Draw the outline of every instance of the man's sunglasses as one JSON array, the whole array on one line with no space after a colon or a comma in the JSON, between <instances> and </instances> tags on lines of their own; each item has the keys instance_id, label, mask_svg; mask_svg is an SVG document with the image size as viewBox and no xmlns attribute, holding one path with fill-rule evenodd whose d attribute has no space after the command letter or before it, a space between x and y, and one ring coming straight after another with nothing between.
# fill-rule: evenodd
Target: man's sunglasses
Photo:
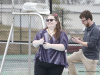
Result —
<instances>
[{"instance_id":1,"label":"man's sunglasses","mask_svg":"<svg viewBox=\"0 0 100 75\"><path fill-rule=\"evenodd\" d=\"M46 19L47 23L48 22L50 21L51 22L56 19Z\"/></svg>"}]
</instances>

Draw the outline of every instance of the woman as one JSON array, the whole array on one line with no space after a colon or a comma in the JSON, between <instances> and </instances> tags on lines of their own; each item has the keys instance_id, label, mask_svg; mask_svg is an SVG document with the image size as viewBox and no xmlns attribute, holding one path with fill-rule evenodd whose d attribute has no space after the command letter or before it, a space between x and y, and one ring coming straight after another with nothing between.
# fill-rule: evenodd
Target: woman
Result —
<instances>
[{"instance_id":1,"label":"woman","mask_svg":"<svg viewBox=\"0 0 100 75\"><path fill-rule=\"evenodd\" d=\"M34 71L35 75L61 75L65 66L66 69L68 67L68 63L67 62L65 50L67 49L68 45L68 39L66 33L63 31L61 29L59 18L57 14L50 14L46 20L47 22L47 27L44 29L39 31L36 35L33 41L33 45L34 47L38 47L39 45L39 49L37 53L36 52L35 61L35 65L34 69L35 69Z\"/></svg>"}]
</instances>

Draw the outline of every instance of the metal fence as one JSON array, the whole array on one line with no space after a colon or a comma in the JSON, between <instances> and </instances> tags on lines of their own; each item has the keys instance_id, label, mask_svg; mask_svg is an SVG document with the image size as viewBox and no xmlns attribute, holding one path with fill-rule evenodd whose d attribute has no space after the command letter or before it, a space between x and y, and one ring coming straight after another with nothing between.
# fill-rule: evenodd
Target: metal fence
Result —
<instances>
[{"instance_id":1,"label":"metal fence","mask_svg":"<svg viewBox=\"0 0 100 75\"><path fill-rule=\"evenodd\" d=\"M93 15L93 19L96 24L99 25L100 25L99 16L100 18L100 4L93 4L94 0L87 0L86 2L81 0L52 0L52 13L57 13L59 15L61 24L62 24L62 28L66 33L68 35L69 41L73 35L74 36L78 37L83 38L83 36L84 24L83 26L79 18L80 13L84 10L89 10L91 11ZM15 43L9 45L9 46L5 62L5 66L4 64L2 75L28 75L28 44L25 43L28 43L28 15L17 15L15 16L14 27L14 36L13 38ZM12 7L11 0L0 0L0 64L2 60L2 59L6 44L10 29L12 22L12 16L13 18L12 11ZM42 29L41 21L40 20L38 16L33 16L31 19L31 41L32 41L34 37L38 31L38 30ZM22 12L22 6L25 2L29 2L29 0L15 0L15 12ZM31 75L33 75L34 65L34 56L36 53L38 49L35 49L32 45L31 47L31 66ZM84 70L84 67L82 63L78 64L75 64L78 74L84 75L86 74L82 72L78 72L80 69ZM40 3L44 3L48 4L48 9L50 4L49 1L50 0L30 0L33 2ZM63 75L67 75L68 73L66 68L63 73ZM100 62L99 62L97 67L97 71L100 71L99 70L100 66ZM22 42L26 44L16 44L16 42ZM73 46L77 46L79 45L73 44L71 45ZM99 75L100 72L97 72L97 74L95 75ZM47 17L44 17L44 22L46 18ZM89 2L90 1L92 2ZM69 56L69 53L68 54Z\"/></svg>"}]
</instances>

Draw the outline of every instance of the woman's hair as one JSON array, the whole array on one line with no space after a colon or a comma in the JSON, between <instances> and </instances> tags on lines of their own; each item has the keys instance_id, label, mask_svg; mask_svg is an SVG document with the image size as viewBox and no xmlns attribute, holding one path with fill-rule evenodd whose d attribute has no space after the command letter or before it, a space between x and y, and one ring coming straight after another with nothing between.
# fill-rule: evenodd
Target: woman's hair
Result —
<instances>
[{"instance_id":1,"label":"woman's hair","mask_svg":"<svg viewBox=\"0 0 100 75\"><path fill-rule=\"evenodd\" d=\"M57 20L57 22L56 26L54 30L55 30L55 35L54 36L56 39L56 41L59 40L60 36L61 31L60 33L61 27L59 19L59 16L56 14L51 14L48 16L54 16L55 20L56 22ZM49 27L44 28L47 29Z\"/></svg>"},{"instance_id":2,"label":"woman's hair","mask_svg":"<svg viewBox=\"0 0 100 75\"><path fill-rule=\"evenodd\" d=\"M89 17L91 20L92 21L93 20L91 12L88 10L84 10L80 15L79 17L81 18L79 19L86 18L87 21Z\"/></svg>"}]
</instances>

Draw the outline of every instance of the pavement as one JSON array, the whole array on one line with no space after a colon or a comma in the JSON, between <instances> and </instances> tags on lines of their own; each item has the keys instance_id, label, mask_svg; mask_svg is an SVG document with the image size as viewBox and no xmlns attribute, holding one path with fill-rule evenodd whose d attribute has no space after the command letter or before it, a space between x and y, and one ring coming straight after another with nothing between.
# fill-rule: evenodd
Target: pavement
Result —
<instances>
[{"instance_id":1,"label":"pavement","mask_svg":"<svg viewBox=\"0 0 100 75\"><path fill-rule=\"evenodd\" d=\"M6 57L2 72L2 74L0 75L29 75L28 72L28 55L6 55ZM77 63L76 65L75 63L76 70L78 74L79 75L86 75L85 69L83 64L81 63ZM29 74L34 75L34 56L36 55L31 55L31 73ZM100 75L100 60L97 66L97 70L96 75ZM68 69L64 69L63 74L61 75L68 75ZM3 56L4 55L0 55L0 65L3 57ZM71 54L66 54L69 55Z\"/></svg>"}]
</instances>

